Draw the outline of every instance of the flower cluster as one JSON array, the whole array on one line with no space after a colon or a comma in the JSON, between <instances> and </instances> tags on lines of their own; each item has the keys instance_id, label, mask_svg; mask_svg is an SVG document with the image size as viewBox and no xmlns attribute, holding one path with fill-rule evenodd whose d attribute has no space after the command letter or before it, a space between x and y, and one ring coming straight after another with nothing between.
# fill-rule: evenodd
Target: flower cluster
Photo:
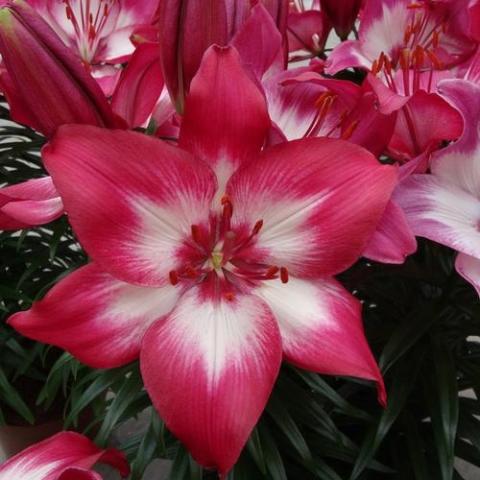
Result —
<instances>
[{"instance_id":1,"label":"flower cluster","mask_svg":"<svg viewBox=\"0 0 480 480\"><path fill-rule=\"evenodd\" d=\"M60 347L93 368L113 368L140 359L143 382L157 411L198 462L225 475L236 462L269 397L282 361L322 374L352 376L376 382L380 404L387 403L382 376L364 336L360 301L334 278L363 256L378 262L400 264L417 249L416 236L425 237L458 250L456 270L480 291L480 6L479 0L218 0L206 2L179 0L6 0L0 8L0 88L9 103L11 118L47 137L41 156L48 176L0 188L0 228L12 230L42 225L65 214L91 262L64 278L28 310L13 315L8 323L27 337ZM49 479L98 478L93 472L75 476L69 472L95 463L82 454L69 470L40 477ZM332 49L325 47L335 33L341 41ZM10 478L15 462L0 469Z\"/></svg>"}]
</instances>

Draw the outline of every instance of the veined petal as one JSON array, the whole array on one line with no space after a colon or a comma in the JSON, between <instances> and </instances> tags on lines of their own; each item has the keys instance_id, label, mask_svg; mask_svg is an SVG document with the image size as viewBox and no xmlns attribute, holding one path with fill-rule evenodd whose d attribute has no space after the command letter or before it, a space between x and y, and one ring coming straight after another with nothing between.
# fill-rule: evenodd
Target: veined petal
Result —
<instances>
[{"instance_id":1,"label":"veined petal","mask_svg":"<svg viewBox=\"0 0 480 480\"><path fill-rule=\"evenodd\" d=\"M142 347L141 358L142 377L153 403L170 430L183 442L196 460L205 467L216 468L223 475L233 466L264 408L279 370L282 354L278 327L268 307L254 295L237 295L232 301L213 297L210 292L201 286L192 288L182 298L178 306L165 321L155 323L146 334Z\"/></svg>"},{"instance_id":2,"label":"veined petal","mask_svg":"<svg viewBox=\"0 0 480 480\"><path fill-rule=\"evenodd\" d=\"M285 359L301 368L325 374L351 376L377 381L379 400L384 406L386 400L386 392L380 371L365 339L361 317L361 303L342 287L338 282L331 278L308 281L290 277L288 284L272 281L265 281L256 292L269 306L276 318L280 328Z\"/></svg>"},{"instance_id":3,"label":"veined petal","mask_svg":"<svg viewBox=\"0 0 480 480\"><path fill-rule=\"evenodd\" d=\"M413 95L408 102L398 113L394 132L388 147L389 151L394 158L408 160L416 157L428 149L437 149L443 141L456 139L461 135L463 127L463 121L458 111L435 93L427 93L420 90ZM435 122L431 122L431 118L435 118Z\"/></svg>"},{"instance_id":4,"label":"veined petal","mask_svg":"<svg viewBox=\"0 0 480 480\"><path fill-rule=\"evenodd\" d=\"M159 140L142 134L117 130L113 131L87 126L63 126L42 152L45 163L64 202L71 224L88 253L104 269L121 280L142 285L161 285L168 281L169 272L177 268L178 255L184 240L191 235L191 226L208 221L211 201L216 190L216 180L210 168L199 160L194 161L188 153Z\"/></svg>"},{"instance_id":5,"label":"veined petal","mask_svg":"<svg viewBox=\"0 0 480 480\"><path fill-rule=\"evenodd\" d=\"M244 65L252 70L252 71L260 81L263 76L269 69L277 57L283 53L282 38L272 17L261 2L252 8L250 16L235 35L230 44L234 46L239 53Z\"/></svg>"},{"instance_id":6,"label":"veined petal","mask_svg":"<svg viewBox=\"0 0 480 480\"><path fill-rule=\"evenodd\" d=\"M394 193L394 200L404 211L414 234L433 240L472 256L480 257L480 200L464 190L433 175L422 174L420 175L412 175L400 183Z\"/></svg>"},{"instance_id":7,"label":"veined petal","mask_svg":"<svg viewBox=\"0 0 480 480\"><path fill-rule=\"evenodd\" d=\"M48 223L59 217L63 214L63 205L58 193L53 184L51 177L38 178L5 187L0 189L0 229L11 230Z\"/></svg>"},{"instance_id":8,"label":"veined petal","mask_svg":"<svg viewBox=\"0 0 480 480\"><path fill-rule=\"evenodd\" d=\"M31 200L21 201L13 201L6 204L0 208L0 211L10 217L25 225L33 226L46 224L58 218L63 214L64 208L61 198L58 196L51 199L36 201Z\"/></svg>"},{"instance_id":9,"label":"veined petal","mask_svg":"<svg viewBox=\"0 0 480 480\"><path fill-rule=\"evenodd\" d=\"M67 351L84 363L96 368L114 368L128 363L139 357L141 341L145 332L154 321L161 319L172 310L180 296L181 289L168 284L161 288L134 286L118 280L101 270L94 264L89 264L69 275L50 290L44 299L34 303L29 310L17 313L10 317L8 323L23 335L41 342L55 345Z\"/></svg>"},{"instance_id":10,"label":"veined petal","mask_svg":"<svg viewBox=\"0 0 480 480\"><path fill-rule=\"evenodd\" d=\"M396 168L380 165L372 155L362 148L344 141L319 138L295 141L278 145L267 150L255 161L236 172L228 184L227 192L233 203L232 225L251 231L258 220L263 220L263 225L249 255L259 255L265 263L286 267L295 276L319 277L339 273L352 264L361 254L381 218L396 181Z\"/></svg>"},{"instance_id":11,"label":"veined petal","mask_svg":"<svg viewBox=\"0 0 480 480\"><path fill-rule=\"evenodd\" d=\"M480 259L463 253L459 253L456 258L455 267L457 272L474 287L478 294L480 295Z\"/></svg>"},{"instance_id":12,"label":"veined petal","mask_svg":"<svg viewBox=\"0 0 480 480\"><path fill-rule=\"evenodd\" d=\"M138 46L127 66L123 71L112 99L112 107L115 112L126 121L130 128L143 126L152 113L163 89L164 85L159 57L158 45L153 43L145 43Z\"/></svg>"},{"instance_id":13,"label":"veined petal","mask_svg":"<svg viewBox=\"0 0 480 480\"><path fill-rule=\"evenodd\" d=\"M480 198L480 133L478 127L478 120L480 116L480 86L467 81L457 80L443 80L439 86L439 92L454 107L458 110L463 118L463 132L460 139L434 155L431 167L433 174L448 183L454 184L459 188L468 192L476 198Z\"/></svg>"},{"instance_id":14,"label":"veined petal","mask_svg":"<svg viewBox=\"0 0 480 480\"><path fill-rule=\"evenodd\" d=\"M346 41L339 44L334 50L327 60L325 69L326 73L332 75L344 69L356 67L362 67L367 69L371 67L372 60L366 57L359 45L359 41Z\"/></svg>"},{"instance_id":15,"label":"veined petal","mask_svg":"<svg viewBox=\"0 0 480 480\"><path fill-rule=\"evenodd\" d=\"M120 452L115 450L102 450L97 447L87 438L82 435L72 432L62 432L23 451L0 465L0 480L58 480L59 475L70 467L76 467L82 469L88 469L98 462L107 463L118 469L122 476L128 476L129 468L124 455Z\"/></svg>"},{"instance_id":16,"label":"veined petal","mask_svg":"<svg viewBox=\"0 0 480 480\"><path fill-rule=\"evenodd\" d=\"M238 52L232 47L224 48L213 46L206 52L200 68L191 85L190 93L187 98L180 137L180 145L213 167L219 179L219 184L224 186L227 179L242 162L259 153L265 141L270 125L265 99L260 91L243 70Z\"/></svg>"},{"instance_id":17,"label":"veined petal","mask_svg":"<svg viewBox=\"0 0 480 480\"><path fill-rule=\"evenodd\" d=\"M388 204L375 232L371 238L363 254L366 257L372 260L384 263L400 264L404 262L407 256L413 254L417 248L417 242L403 211L395 202L391 201Z\"/></svg>"}]
</instances>

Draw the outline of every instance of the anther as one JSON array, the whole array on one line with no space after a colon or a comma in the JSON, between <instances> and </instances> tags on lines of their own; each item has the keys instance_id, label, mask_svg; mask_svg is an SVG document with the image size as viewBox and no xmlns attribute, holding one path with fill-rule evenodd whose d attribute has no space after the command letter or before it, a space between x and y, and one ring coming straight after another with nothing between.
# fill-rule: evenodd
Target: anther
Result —
<instances>
[{"instance_id":1,"label":"anther","mask_svg":"<svg viewBox=\"0 0 480 480\"><path fill-rule=\"evenodd\" d=\"M266 277L267 279L271 279L275 277L275 276L279 271L280 269L276 266L270 266L267 271L266 273Z\"/></svg>"},{"instance_id":2,"label":"anther","mask_svg":"<svg viewBox=\"0 0 480 480\"><path fill-rule=\"evenodd\" d=\"M234 300L235 296L236 295L232 292L226 292L224 295L224 296L228 302L229 300L230 302Z\"/></svg>"},{"instance_id":3,"label":"anther","mask_svg":"<svg viewBox=\"0 0 480 480\"><path fill-rule=\"evenodd\" d=\"M198 244L201 242L201 234L200 229L198 225L192 225L191 228L191 234L194 241Z\"/></svg>"},{"instance_id":4,"label":"anther","mask_svg":"<svg viewBox=\"0 0 480 480\"><path fill-rule=\"evenodd\" d=\"M261 229L263 226L263 220L258 220L255 225L252 232L254 235L258 234Z\"/></svg>"},{"instance_id":5,"label":"anther","mask_svg":"<svg viewBox=\"0 0 480 480\"><path fill-rule=\"evenodd\" d=\"M288 271L286 267L281 267L280 270L280 276L281 282L285 284L288 283L289 279L289 276Z\"/></svg>"},{"instance_id":6,"label":"anther","mask_svg":"<svg viewBox=\"0 0 480 480\"><path fill-rule=\"evenodd\" d=\"M173 270L169 272L169 279L171 284L175 286L176 285L177 285L179 280L178 275L176 271Z\"/></svg>"}]
</instances>

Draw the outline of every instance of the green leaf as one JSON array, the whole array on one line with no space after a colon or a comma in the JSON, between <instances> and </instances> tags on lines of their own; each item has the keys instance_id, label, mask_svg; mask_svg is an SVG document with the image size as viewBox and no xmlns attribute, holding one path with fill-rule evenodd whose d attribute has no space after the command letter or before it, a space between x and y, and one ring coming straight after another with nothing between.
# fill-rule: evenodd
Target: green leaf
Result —
<instances>
[{"instance_id":1,"label":"green leaf","mask_svg":"<svg viewBox=\"0 0 480 480\"><path fill-rule=\"evenodd\" d=\"M29 423L33 425L35 421L33 414L14 387L10 383L7 378L3 370L0 367L0 398L6 403L23 418Z\"/></svg>"},{"instance_id":2,"label":"green leaf","mask_svg":"<svg viewBox=\"0 0 480 480\"><path fill-rule=\"evenodd\" d=\"M432 375L427 384L426 392L427 398L431 406L431 419L436 445L442 480L451 480L453 475L455 454L455 442L459 415L458 390L455 366L450 351L442 339L435 337L431 341L432 361Z\"/></svg>"}]
</instances>

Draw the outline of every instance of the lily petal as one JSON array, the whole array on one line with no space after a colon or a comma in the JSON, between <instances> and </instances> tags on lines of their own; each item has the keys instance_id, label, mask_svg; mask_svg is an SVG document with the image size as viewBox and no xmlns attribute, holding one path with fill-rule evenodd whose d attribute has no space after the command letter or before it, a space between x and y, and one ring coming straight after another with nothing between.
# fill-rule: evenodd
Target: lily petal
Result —
<instances>
[{"instance_id":1,"label":"lily petal","mask_svg":"<svg viewBox=\"0 0 480 480\"><path fill-rule=\"evenodd\" d=\"M401 264L405 261L406 257L414 253L417 248L417 242L403 211L395 202L391 201L388 204L376 230L363 253L364 256L372 260L384 263Z\"/></svg>"},{"instance_id":2,"label":"lily petal","mask_svg":"<svg viewBox=\"0 0 480 480\"><path fill-rule=\"evenodd\" d=\"M143 126L153 112L164 86L158 50L158 45L150 43L145 43L138 46L131 58L127 66L123 71L112 99L112 107L115 113L116 113L125 120L130 128Z\"/></svg>"},{"instance_id":3,"label":"lily petal","mask_svg":"<svg viewBox=\"0 0 480 480\"><path fill-rule=\"evenodd\" d=\"M64 471L58 478L57 480L102 480L102 477L98 473L88 470L77 468L70 468Z\"/></svg>"},{"instance_id":4,"label":"lily petal","mask_svg":"<svg viewBox=\"0 0 480 480\"><path fill-rule=\"evenodd\" d=\"M480 259L463 253L459 253L456 258L455 267L457 272L474 287L480 297Z\"/></svg>"},{"instance_id":5,"label":"lily petal","mask_svg":"<svg viewBox=\"0 0 480 480\"><path fill-rule=\"evenodd\" d=\"M254 162L237 171L228 184L227 193L232 200L233 212L232 224L250 231L259 220L263 220L263 225L249 254L255 257L255 251L267 264L287 267L293 276L319 277L336 274L348 267L360 256L380 220L396 182L396 168L382 165L365 149L344 141L320 138L295 141L278 145L267 150Z\"/></svg>"},{"instance_id":6,"label":"lily petal","mask_svg":"<svg viewBox=\"0 0 480 480\"><path fill-rule=\"evenodd\" d=\"M23 451L10 459L0 466L0 480L30 480L34 479L43 480L58 480L58 476L64 471L72 467L77 467L83 469L88 469L98 462L107 463L119 470L122 476L128 476L129 468L124 455L120 452L115 450L102 450L97 447L87 438L82 435L72 432L62 432Z\"/></svg>"},{"instance_id":7,"label":"lily petal","mask_svg":"<svg viewBox=\"0 0 480 480\"><path fill-rule=\"evenodd\" d=\"M361 317L361 303L332 278L320 279L313 282L291 277L286 285L275 281L264 282L255 292L269 305L278 322L280 329L284 354L286 360L301 368L324 374L350 376L373 380L378 384L379 401L385 406L386 392L381 374L365 338Z\"/></svg>"},{"instance_id":8,"label":"lily petal","mask_svg":"<svg viewBox=\"0 0 480 480\"><path fill-rule=\"evenodd\" d=\"M119 281L101 270L93 263L79 269L62 280L48 292L45 298L35 303L29 310L14 314L7 322L23 335L41 342L55 345L67 351L84 363L95 368L113 368L124 365L138 358L143 335L153 322L162 318L172 310L180 295L180 289L168 284L160 288L150 288L135 286Z\"/></svg>"},{"instance_id":9,"label":"lily petal","mask_svg":"<svg viewBox=\"0 0 480 480\"><path fill-rule=\"evenodd\" d=\"M211 165L217 174L220 186L224 186L228 178L240 164L259 152L265 141L270 125L265 99L260 91L243 70L238 52L233 47L223 48L213 46L206 52L200 68L191 85L190 93L187 98L179 142L180 146Z\"/></svg>"},{"instance_id":10,"label":"lily petal","mask_svg":"<svg viewBox=\"0 0 480 480\"><path fill-rule=\"evenodd\" d=\"M165 321L154 324L147 333L142 346L141 359L142 376L153 403L170 430L183 442L196 460L203 466L216 469L222 474L226 474L236 462L247 439L264 408L278 373L282 357L280 336L277 325L268 307L254 295L238 295L231 301L215 297L203 286L191 288L182 298L177 307Z\"/></svg>"},{"instance_id":11,"label":"lily petal","mask_svg":"<svg viewBox=\"0 0 480 480\"><path fill-rule=\"evenodd\" d=\"M414 234L436 241L469 255L480 257L480 232L478 227L480 223L480 200L464 190L433 175L422 174L424 175L412 175L400 183L394 193L394 200L404 211Z\"/></svg>"},{"instance_id":12,"label":"lily petal","mask_svg":"<svg viewBox=\"0 0 480 480\"><path fill-rule=\"evenodd\" d=\"M478 120L480 116L480 86L464 80L444 80L439 86L440 93L454 107L458 110L463 118L464 129L460 139L434 155L431 168L434 175L446 182L451 183L464 190L477 198L480 198L480 133L478 127Z\"/></svg>"},{"instance_id":13,"label":"lily petal","mask_svg":"<svg viewBox=\"0 0 480 480\"><path fill-rule=\"evenodd\" d=\"M63 126L42 152L45 163L64 202L71 224L86 250L99 265L118 279L135 284L157 286L165 284L168 280L169 271L176 269L178 256L184 240L191 235L191 226L208 219L211 201L216 190L216 180L210 168L199 160L194 161L188 153L159 140L139 133L117 130L113 131L87 126Z\"/></svg>"}]
</instances>

